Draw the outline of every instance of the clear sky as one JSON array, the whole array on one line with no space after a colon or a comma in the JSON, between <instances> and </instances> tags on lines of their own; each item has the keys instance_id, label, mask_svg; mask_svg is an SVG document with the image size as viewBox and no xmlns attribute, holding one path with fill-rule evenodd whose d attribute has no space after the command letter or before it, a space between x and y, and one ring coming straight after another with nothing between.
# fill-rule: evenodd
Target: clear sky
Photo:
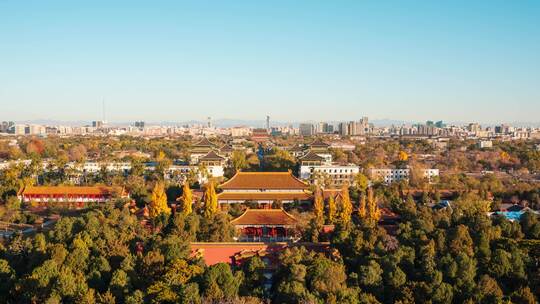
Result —
<instances>
[{"instance_id":1,"label":"clear sky","mask_svg":"<svg viewBox=\"0 0 540 304\"><path fill-rule=\"evenodd\" d=\"M540 122L540 1L526 0L442 1L170 1L89 1L0 0L0 120L50 119L71 121L100 119L102 99L106 102L107 121L181 121L206 118L263 119L267 114L280 121L325 120L351 120L366 115L373 119L469 121L490 122Z\"/></svg>"}]
</instances>

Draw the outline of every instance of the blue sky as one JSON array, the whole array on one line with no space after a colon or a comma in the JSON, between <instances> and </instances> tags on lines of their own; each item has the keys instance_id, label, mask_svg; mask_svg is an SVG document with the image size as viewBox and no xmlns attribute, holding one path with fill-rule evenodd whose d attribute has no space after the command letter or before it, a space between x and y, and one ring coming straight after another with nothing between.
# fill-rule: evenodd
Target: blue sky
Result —
<instances>
[{"instance_id":1,"label":"blue sky","mask_svg":"<svg viewBox=\"0 0 540 304\"><path fill-rule=\"evenodd\" d=\"M267 114L280 121L325 120L351 120L366 115L373 119L469 121L489 122L540 121L540 1L259 1L42 1L0 0L0 120L52 119L57 120L91 120L100 118L102 99L106 100L108 121L181 121L206 118L263 119Z\"/></svg>"}]
</instances>

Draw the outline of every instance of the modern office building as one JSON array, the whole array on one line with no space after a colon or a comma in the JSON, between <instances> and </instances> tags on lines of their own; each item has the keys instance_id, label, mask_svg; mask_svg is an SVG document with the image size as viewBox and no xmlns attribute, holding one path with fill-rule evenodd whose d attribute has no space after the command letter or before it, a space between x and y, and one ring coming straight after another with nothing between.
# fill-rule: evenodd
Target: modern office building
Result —
<instances>
[{"instance_id":1,"label":"modern office building","mask_svg":"<svg viewBox=\"0 0 540 304\"><path fill-rule=\"evenodd\" d=\"M315 128L314 128L313 124L309 123L302 123L299 125L299 129L300 135L305 136L310 136L314 135Z\"/></svg>"}]
</instances>

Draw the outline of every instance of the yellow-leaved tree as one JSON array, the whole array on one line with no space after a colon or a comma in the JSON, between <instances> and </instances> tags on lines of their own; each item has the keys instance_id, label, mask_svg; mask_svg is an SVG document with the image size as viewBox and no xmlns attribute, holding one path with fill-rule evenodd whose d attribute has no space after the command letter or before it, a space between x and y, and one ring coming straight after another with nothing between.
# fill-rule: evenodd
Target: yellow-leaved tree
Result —
<instances>
[{"instance_id":1,"label":"yellow-leaved tree","mask_svg":"<svg viewBox=\"0 0 540 304\"><path fill-rule=\"evenodd\" d=\"M380 219L381 215L380 209L379 209L375 198L373 192L372 188L368 188L367 194L367 219L373 223L377 223Z\"/></svg>"},{"instance_id":2,"label":"yellow-leaved tree","mask_svg":"<svg viewBox=\"0 0 540 304\"><path fill-rule=\"evenodd\" d=\"M367 214L366 205L366 196L363 192L362 194L361 192L359 202L358 213L359 217L363 219L365 218Z\"/></svg>"},{"instance_id":3,"label":"yellow-leaved tree","mask_svg":"<svg viewBox=\"0 0 540 304\"><path fill-rule=\"evenodd\" d=\"M151 197L151 201L149 205L149 215L152 219L162 214L170 215L171 211L167 204L167 197L165 191L165 187L163 182L157 182L154 187Z\"/></svg>"},{"instance_id":4,"label":"yellow-leaved tree","mask_svg":"<svg viewBox=\"0 0 540 304\"><path fill-rule=\"evenodd\" d=\"M335 221L337 211L335 199L333 196L330 196L328 200L328 212L327 216L328 222L329 224L333 224Z\"/></svg>"},{"instance_id":5,"label":"yellow-leaved tree","mask_svg":"<svg viewBox=\"0 0 540 304\"><path fill-rule=\"evenodd\" d=\"M205 217L210 217L216 213L217 213L218 209L218 203L217 196L213 182L209 182L206 187L206 188L204 196L204 213Z\"/></svg>"},{"instance_id":6,"label":"yellow-leaved tree","mask_svg":"<svg viewBox=\"0 0 540 304\"><path fill-rule=\"evenodd\" d=\"M314 211L316 219L318 223L324 223L324 200L321 189L318 186L315 192L314 203Z\"/></svg>"},{"instance_id":7,"label":"yellow-leaved tree","mask_svg":"<svg viewBox=\"0 0 540 304\"><path fill-rule=\"evenodd\" d=\"M398 157L400 161L407 161L409 157L407 153L404 151L400 151Z\"/></svg>"},{"instance_id":8,"label":"yellow-leaved tree","mask_svg":"<svg viewBox=\"0 0 540 304\"><path fill-rule=\"evenodd\" d=\"M192 192L189 186L189 185L188 181L184 182L182 195L180 199L181 201L181 211L184 215L188 215L192 213L192 209L193 197Z\"/></svg>"},{"instance_id":9,"label":"yellow-leaved tree","mask_svg":"<svg viewBox=\"0 0 540 304\"><path fill-rule=\"evenodd\" d=\"M349 194L349 187L347 183L346 182L343 186L340 194L341 198L339 217L342 223L345 224L349 223L351 221L351 217L353 209L353 207Z\"/></svg>"}]
</instances>

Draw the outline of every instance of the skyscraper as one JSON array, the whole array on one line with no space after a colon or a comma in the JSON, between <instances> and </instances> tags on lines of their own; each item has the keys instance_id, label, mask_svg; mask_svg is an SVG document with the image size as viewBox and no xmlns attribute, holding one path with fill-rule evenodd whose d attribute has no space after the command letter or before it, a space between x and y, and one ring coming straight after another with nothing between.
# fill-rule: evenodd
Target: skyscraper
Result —
<instances>
[{"instance_id":1,"label":"skyscraper","mask_svg":"<svg viewBox=\"0 0 540 304\"><path fill-rule=\"evenodd\" d=\"M313 124L309 123L302 123L299 125L299 129L300 135L305 136L310 136L314 134L314 128Z\"/></svg>"}]
</instances>

